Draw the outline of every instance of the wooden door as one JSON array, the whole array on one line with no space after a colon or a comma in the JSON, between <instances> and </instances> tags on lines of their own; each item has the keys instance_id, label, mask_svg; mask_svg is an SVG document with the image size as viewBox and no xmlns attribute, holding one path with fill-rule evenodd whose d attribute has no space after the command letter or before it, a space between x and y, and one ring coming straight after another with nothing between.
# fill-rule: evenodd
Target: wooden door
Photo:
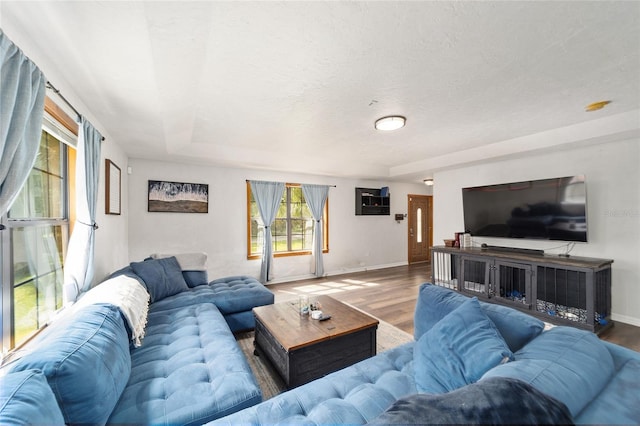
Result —
<instances>
[{"instance_id":1,"label":"wooden door","mask_svg":"<svg viewBox=\"0 0 640 426\"><path fill-rule=\"evenodd\" d=\"M408 264L430 261L430 251L429 249L432 245L432 196L408 194Z\"/></svg>"}]
</instances>

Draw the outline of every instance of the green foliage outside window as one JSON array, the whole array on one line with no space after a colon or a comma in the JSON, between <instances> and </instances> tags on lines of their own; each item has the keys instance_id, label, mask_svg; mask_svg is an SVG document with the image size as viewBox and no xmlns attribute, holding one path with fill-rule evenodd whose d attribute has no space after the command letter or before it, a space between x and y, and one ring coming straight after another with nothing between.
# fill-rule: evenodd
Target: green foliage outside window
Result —
<instances>
[{"instance_id":1,"label":"green foliage outside window","mask_svg":"<svg viewBox=\"0 0 640 426\"><path fill-rule=\"evenodd\" d=\"M13 219L64 218L65 214L65 201L64 156L65 145L47 133L43 130L38 155L25 185L18 196L9 213L9 218Z\"/></svg>"},{"instance_id":2,"label":"green foliage outside window","mask_svg":"<svg viewBox=\"0 0 640 426\"><path fill-rule=\"evenodd\" d=\"M314 220L304 198L303 192L300 186L287 185L280 203L275 221L272 225L272 241L274 253L286 253L302 251L311 251L313 242ZM262 254L264 228L260 226L260 215L252 193L250 196L250 210L251 224L250 233L251 255L258 255Z\"/></svg>"},{"instance_id":3,"label":"green foliage outside window","mask_svg":"<svg viewBox=\"0 0 640 426\"><path fill-rule=\"evenodd\" d=\"M66 146L43 130L36 161L25 184L8 214L8 221L10 230L11 270L13 299L13 315L7 318L4 312L11 312L7 305L3 305L3 320L11 324L12 346L18 346L48 322L58 309L62 308L63 264L63 252L68 236L68 221L66 217ZM2 337L6 346L6 336Z\"/></svg>"}]
</instances>

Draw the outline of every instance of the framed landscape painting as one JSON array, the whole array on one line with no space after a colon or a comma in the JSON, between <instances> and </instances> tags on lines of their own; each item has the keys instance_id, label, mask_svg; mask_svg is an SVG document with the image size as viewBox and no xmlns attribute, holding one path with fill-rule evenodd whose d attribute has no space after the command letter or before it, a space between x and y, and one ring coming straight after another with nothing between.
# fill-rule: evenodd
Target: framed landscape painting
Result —
<instances>
[{"instance_id":1,"label":"framed landscape painting","mask_svg":"<svg viewBox=\"0 0 640 426\"><path fill-rule=\"evenodd\" d=\"M152 180L148 180L148 212L155 212L201 213L208 213L208 184L186 183L175 182Z\"/></svg>"}]
</instances>

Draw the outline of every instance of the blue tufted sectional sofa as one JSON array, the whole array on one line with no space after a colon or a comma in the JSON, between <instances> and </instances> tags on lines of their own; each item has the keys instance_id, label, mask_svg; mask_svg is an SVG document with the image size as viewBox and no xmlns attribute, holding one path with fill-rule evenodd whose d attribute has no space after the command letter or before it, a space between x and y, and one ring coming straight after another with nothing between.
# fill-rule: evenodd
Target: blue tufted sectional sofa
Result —
<instances>
[{"instance_id":1,"label":"blue tufted sectional sofa","mask_svg":"<svg viewBox=\"0 0 640 426\"><path fill-rule=\"evenodd\" d=\"M261 391L249 366L232 332L253 328L252 307L273 303L273 294L253 278L241 276L223 278L208 283L206 270L185 270L175 257L169 256L130 264L87 293L26 346L21 357L2 368L0 380L0 424L188 424L199 425L261 402Z\"/></svg>"},{"instance_id":2,"label":"blue tufted sectional sofa","mask_svg":"<svg viewBox=\"0 0 640 426\"><path fill-rule=\"evenodd\" d=\"M87 305L58 320L35 340L35 350L7 367L0 388L0 424L124 423L151 424L267 425L278 424L332 425L339 424L640 424L640 353L599 340L593 333L567 327L555 327L543 332L544 324L537 319L505 306L488 304L430 284L421 285L415 312L415 341L390 350L262 402L258 387L234 339L220 306L225 306L227 318L237 310L233 283L247 280L238 276L209 285L192 284L174 294L164 279L172 274L170 268L154 278L162 285L150 291L150 303L142 346L131 346L139 329L116 305L103 303ZM133 264L115 274L148 282L152 280L148 272Z\"/></svg>"},{"instance_id":3,"label":"blue tufted sectional sofa","mask_svg":"<svg viewBox=\"0 0 640 426\"><path fill-rule=\"evenodd\" d=\"M426 283L420 287L414 318L415 341L395 348L228 416L213 421L208 425L263 425L286 424L325 425L348 424L599 424L640 424L640 353L600 340L593 333L564 326L545 330L540 320L505 306L483 303L447 289Z\"/></svg>"}]
</instances>

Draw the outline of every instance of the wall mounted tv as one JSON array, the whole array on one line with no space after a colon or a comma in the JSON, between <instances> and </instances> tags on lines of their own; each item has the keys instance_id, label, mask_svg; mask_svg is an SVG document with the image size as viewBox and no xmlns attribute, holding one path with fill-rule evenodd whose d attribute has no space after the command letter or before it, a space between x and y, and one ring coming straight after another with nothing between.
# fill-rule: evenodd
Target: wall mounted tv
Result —
<instances>
[{"instance_id":1,"label":"wall mounted tv","mask_svg":"<svg viewBox=\"0 0 640 426\"><path fill-rule=\"evenodd\" d=\"M462 188L465 231L473 236L511 238L557 240L575 242L587 242L586 191L585 175L576 176Z\"/></svg>"}]
</instances>

